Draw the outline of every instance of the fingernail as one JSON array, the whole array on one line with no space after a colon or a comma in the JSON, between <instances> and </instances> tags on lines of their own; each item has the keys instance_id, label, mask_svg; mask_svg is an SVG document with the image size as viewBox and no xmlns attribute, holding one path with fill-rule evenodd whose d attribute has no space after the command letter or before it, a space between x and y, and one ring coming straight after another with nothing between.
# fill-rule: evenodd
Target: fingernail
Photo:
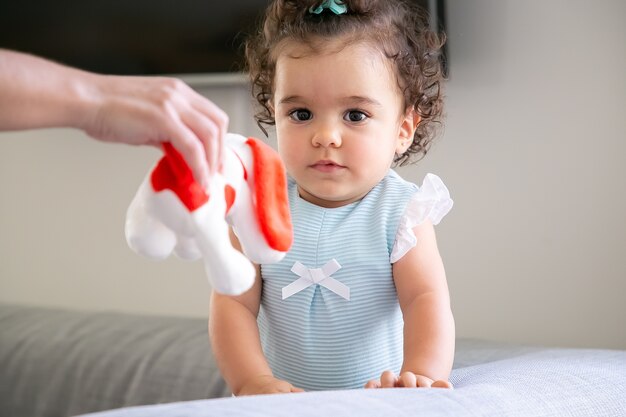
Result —
<instances>
[{"instance_id":1,"label":"fingernail","mask_svg":"<svg viewBox=\"0 0 626 417\"><path fill-rule=\"evenodd\" d=\"M210 182L209 176L208 175L204 175L202 178L201 182L201 186L202 186L204 190L208 190Z\"/></svg>"}]
</instances>

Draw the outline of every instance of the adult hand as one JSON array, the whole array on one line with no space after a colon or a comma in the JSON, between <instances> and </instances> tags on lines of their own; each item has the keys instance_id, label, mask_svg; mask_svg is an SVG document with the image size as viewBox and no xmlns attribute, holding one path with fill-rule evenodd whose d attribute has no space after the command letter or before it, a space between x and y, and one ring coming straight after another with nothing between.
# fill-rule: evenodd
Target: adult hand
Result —
<instances>
[{"instance_id":1,"label":"adult hand","mask_svg":"<svg viewBox=\"0 0 626 417\"><path fill-rule=\"evenodd\" d=\"M415 374L409 371L403 372L397 377L392 371L384 371L381 375L380 379L368 381L364 388L392 388L396 387L415 388L453 388L452 384L446 380L434 380L426 376Z\"/></svg>"},{"instance_id":2,"label":"adult hand","mask_svg":"<svg viewBox=\"0 0 626 417\"><path fill-rule=\"evenodd\" d=\"M219 169L222 153L224 136L228 127L228 116L213 103L194 91L180 80L163 77L107 76L88 72L59 64L39 57L9 50L0 49L0 130L13 130L58 127L75 127L83 130L96 139L112 142L120 142L138 145L159 145L163 142L170 142L183 156L199 182L206 186L209 176Z\"/></svg>"},{"instance_id":3,"label":"adult hand","mask_svg":"<svg viewBox=\"0 0 626 417\"><path fill-rule=\"evenodd\" d=\"M235 395L237 396L266 394L287 393L305 392L302 389L295 387L291 384L289 382L278 379L270 375L261 375L248 380L239 390Z\"/></svg>"},{"instance_id":4,"label":"adult hand","mask_svg":"<svg viewBox=\"0 0 626 417\"><path fill-rule=\"evenodd\" d=\"M92 100L83 120L78 125L89 135L100 140L110 142L120 142L137 145L151 145L160 146L162 142L170 142L183 156L199 182L206 186L211 175L219 169L223 151L223 141L228 128L228 116L221 109L180 80L172 78L160 77L93 76Z\"/></svg>"}]
</instances>

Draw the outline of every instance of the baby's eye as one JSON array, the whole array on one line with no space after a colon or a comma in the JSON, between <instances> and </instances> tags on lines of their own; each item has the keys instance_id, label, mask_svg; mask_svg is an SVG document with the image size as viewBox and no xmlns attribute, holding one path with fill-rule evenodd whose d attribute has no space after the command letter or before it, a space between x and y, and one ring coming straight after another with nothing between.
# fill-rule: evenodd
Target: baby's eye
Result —
<instances>
[{"instance_id":1,"label":"baby's eye","mask_svg":"<svg viewBox=\"0 0 626 417\"><path fill-rule=\"evenodd\" d=\"M361 111L355 110L351 110L346 113L344 117L344 120L351 122L361 122L367 119L367 115Z\"/></svg>"},{"instance_id":2,"label":"baby's eye","mask_svg":"<svg viewBox=\"0 0 626 417\"><path fill-rule=\"evenodd\" d=\"M311 119L312 115L310 111L305 109L297 109L289 113L289 117L296 121L307 121Z\"/></svg>"}]
</instances>

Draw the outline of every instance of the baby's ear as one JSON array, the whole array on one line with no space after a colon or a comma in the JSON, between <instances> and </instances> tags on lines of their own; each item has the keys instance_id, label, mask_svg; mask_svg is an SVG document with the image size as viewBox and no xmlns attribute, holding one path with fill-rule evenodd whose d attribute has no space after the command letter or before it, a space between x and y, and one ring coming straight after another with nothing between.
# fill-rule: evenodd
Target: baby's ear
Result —
<instances>
[{"instance_id":1,"label":"baby's ear","mask_svg":"<svg viewBox=\"0 0 626 417\"><path fill-rule=\"evenodd\" d=\"M269 110L271 116L275 118L275 114L274 99L272 96L267 102L267 107Z\"/></svg>"},{"instance_id":2,"label":"baby's ear","mask_svg":"<svg viewBox=\"0 0 626 417\"><path fill-rule=\"evenodd\" d=\"M415 131L421 120L421 118L414 108L410 107L406 112L402 120L400 125L398 137L396 150L396 154L401 155L409 148L413 141Z\"/></svg>"}]
</instances>

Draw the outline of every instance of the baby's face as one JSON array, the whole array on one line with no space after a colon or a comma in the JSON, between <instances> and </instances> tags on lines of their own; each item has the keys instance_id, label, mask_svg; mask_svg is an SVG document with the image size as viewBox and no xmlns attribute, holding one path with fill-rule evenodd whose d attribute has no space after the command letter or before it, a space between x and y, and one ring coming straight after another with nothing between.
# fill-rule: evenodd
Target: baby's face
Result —
<instances>
[{"instance_id":1,"label":"baby's face","mask_svg":"<svg viewBox=\"0 0 626 417\"><path fill-rule=\"evenodd\" d=\"M334 52L309 53L296 44L284 46L277 60L272 103L275 115L278 149L289 173L298 184L300 196L310 202L325 207L338 207L361 199L384 177L391 165L395 154L403 152L409 144L405 137L412 137L412 131L405 119L402 97L391 66L376 49L359 42L342 48L329 48Z\"/></svg>"}]
</instances>

